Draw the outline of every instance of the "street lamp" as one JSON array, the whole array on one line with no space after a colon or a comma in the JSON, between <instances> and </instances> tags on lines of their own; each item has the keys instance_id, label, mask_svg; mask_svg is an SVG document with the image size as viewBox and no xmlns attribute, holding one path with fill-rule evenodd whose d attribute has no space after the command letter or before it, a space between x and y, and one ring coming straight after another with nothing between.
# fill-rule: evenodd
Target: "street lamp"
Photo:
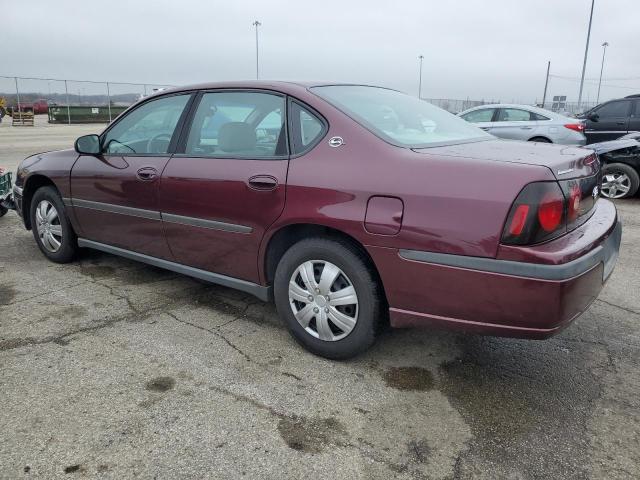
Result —
<instances>
[{"instance_id":1,"label":"street lamp","mask_svg":"<svg viewBox=\"0 0 640 480\"><path fill-rule=\"evenodd\" d=\"M257 20L252 23L252 25L255 26L256 45L256 79L259 79L259 53L258 32L258 27L262 25L258 20Z\"/></svg>"},{"instance_id":2,"label":"street lamp","mask_svg":"<svg viewBox=\"0 0 640 480\"><path fill-rule=\"evenodd\" d=\"M598 88L596 104L600 103L599 102L599 98L600 94L601 86L603 71L606 49L609 45L607 41L602 44L603 49L603 53L602 60L600 76Z\"/></svg>"},{"instance_id":3,"label":"street lamp","mask_svg":"<svg viewBox=\"0 0 640 480\"><path fill-rule=\"evenodd\" d=\"M590 37L592 23L593 15L595 0L592 1L589 24L588 29L583 66L581 78L579 94L578 103L577 107L580 108L582 99L583 90L585 74L586 68Z\"/></svg>"},{"instance_id":4,"label":"street lamp","mask_svg":"<svg viewBox=\"0 0 640 480\"><path fill-rule=\"evenodd\" d=\"M419 73L419 87L418 98L421 99L422 83L422 72L423 60L424 56L423 55L419 55L418 58L420 62Z\"/></svg>"}]
</instances>

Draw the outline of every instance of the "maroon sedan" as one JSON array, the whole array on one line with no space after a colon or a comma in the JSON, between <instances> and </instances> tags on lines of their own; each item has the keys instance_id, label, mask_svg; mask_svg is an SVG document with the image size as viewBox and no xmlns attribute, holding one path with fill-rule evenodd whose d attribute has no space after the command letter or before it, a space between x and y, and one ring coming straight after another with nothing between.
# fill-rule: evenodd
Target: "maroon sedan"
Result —
<instances>
[{"instance_id":1,"label":"maroon sedan","mask_svg":"<svg viewBox=\"0 0 640 480\"><path fill-rule=\"evenodd\" d=\"M20 165L14 190L17 208L45 256L56 262L70 262L79 247L97 249L251 293L264 301L272 299L294 337L311 352L331 358L348 358L368 348L385 320L395 327L432 325L496 335L543 339L557 332L581 314L596 297L616 264L622 229L613 203L599 197L600 163L596 155L588 149L497 140L476 127L425 102L393 90L359 85L308 85L280 82L244 82L200 85L161 92L132 106L101 134L79 137L74 149L31 156Z\"/></svg>"}]
</instances>

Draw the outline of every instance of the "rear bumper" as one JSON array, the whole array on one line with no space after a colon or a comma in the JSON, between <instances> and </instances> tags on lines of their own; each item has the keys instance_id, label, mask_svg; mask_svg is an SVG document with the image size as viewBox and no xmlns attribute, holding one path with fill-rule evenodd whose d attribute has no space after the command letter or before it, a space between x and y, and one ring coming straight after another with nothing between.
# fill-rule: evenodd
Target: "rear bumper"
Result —
<instances>
[{"instance_id":1,"label":"rear bumper","mask_svg":"<svg viewBox=\"0 0 640 480\"><path fill-rule=\"evenodd\" d=\"M539 247L529 247L526 252L527 258L533 259L536 248L540 250L540 259L535 262L494 259L401 250L371 248L370 250L382 278L389 303L391 323L393 327L437 326L486 334L530 338L545 338L559 331L584 312L595 299L614 268L618 255L622 229L614 207L610 202L601 200L598 208L591 219L574 232L574 237L582 239L567 244L567 240L550 242ZM554 248L558 259L572 258L564 263L553 262Z\"/></svg>"}]
</instances>

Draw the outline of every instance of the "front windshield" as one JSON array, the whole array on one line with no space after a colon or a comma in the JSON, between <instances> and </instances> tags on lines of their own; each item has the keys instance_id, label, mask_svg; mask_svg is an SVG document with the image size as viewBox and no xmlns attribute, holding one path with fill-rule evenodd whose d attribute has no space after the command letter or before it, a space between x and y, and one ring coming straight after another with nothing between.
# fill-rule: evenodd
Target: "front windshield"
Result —
<instances>
[{"instance_id":1,"label":"front windshield","mask_svg":"<svg viewBox=\"0 0 640 480\"><path fill-rule=\"evenodd\" d=\"M333 85L327 86L312 87L312 91L346 113L375 134L388 142L398 146L416 148L421 148L485 140L493 137L462 119L420 99L393 90L377 87L350 85Z\"/></svg>"}]
</instances>

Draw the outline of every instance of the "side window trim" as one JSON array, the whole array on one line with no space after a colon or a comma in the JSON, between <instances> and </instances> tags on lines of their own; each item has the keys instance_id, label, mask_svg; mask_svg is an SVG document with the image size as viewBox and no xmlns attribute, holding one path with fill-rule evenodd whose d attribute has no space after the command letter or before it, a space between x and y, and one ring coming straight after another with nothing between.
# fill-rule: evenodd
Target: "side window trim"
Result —
<instances>
[{"instance_id":1,"label":"side window trim","mask_svg":"<svg viewBox=\"0 0 640 480\"><path fill-rule=\"evenodd\" d=\"M197 110L202 100L202 97L207 93L242 92L264 93L278 96L283 98L285 103L284 114L284 127L286 139L285 147L288 147L288 140L289 136L287 127L288 123L287 95L275 90L248 88L215 88L213 89L195 90L191 104L180 133L173 156L178 157L200 158L213 159L219 158L236 159L262 160L266 161L288 159L290 155L288 151L283 154L266 157L256 157L241 155L210 156L199 156L186 153L186 146L189 134L193 124Z\"/></svg>"},{"instance_id":2,"label":"side window trim","mask_svg":"<svg viewBox=\"0 0 640 480\"><path fill-rule=\"evenodd\" d=\"M307 104L293 97L288 96L287 107L287 117L288 121L287 125L289 145L289 150L291 153L290 158L296 158L304 155L315 148L326 136L329 131L329 124L325 117L315 109ZM313 142L305 146L300 151L296 151L294 143L294 136L301 137L301 132L292 112L294 104L298 107L309 112L321 122L322 126L322 131Z\"/></svg>"},{"instance_id":3,"label":"side window trim","mask_svg":"<svg viewBox=\"0 0 640 480\"><path fill-rule=\"evenodd\" d=\"M179 137L177 133L182 131L182 126L188 112L194 100L195 95L193 91L181 91L167 94L150 97L134 105L121 114L112 122L108 126L99 136L101 150L105 149L103 143L105 138L109 131L135 111L150 102L175 96L187 95L190 97L187 101L174 130L166 153L159 154L157 153L129 153L125 156L138 157L170 157L173 153ZM108 156L124 156L120 153L114 154L102 151L101 155Z\"/></svg>"}]
</instances>

